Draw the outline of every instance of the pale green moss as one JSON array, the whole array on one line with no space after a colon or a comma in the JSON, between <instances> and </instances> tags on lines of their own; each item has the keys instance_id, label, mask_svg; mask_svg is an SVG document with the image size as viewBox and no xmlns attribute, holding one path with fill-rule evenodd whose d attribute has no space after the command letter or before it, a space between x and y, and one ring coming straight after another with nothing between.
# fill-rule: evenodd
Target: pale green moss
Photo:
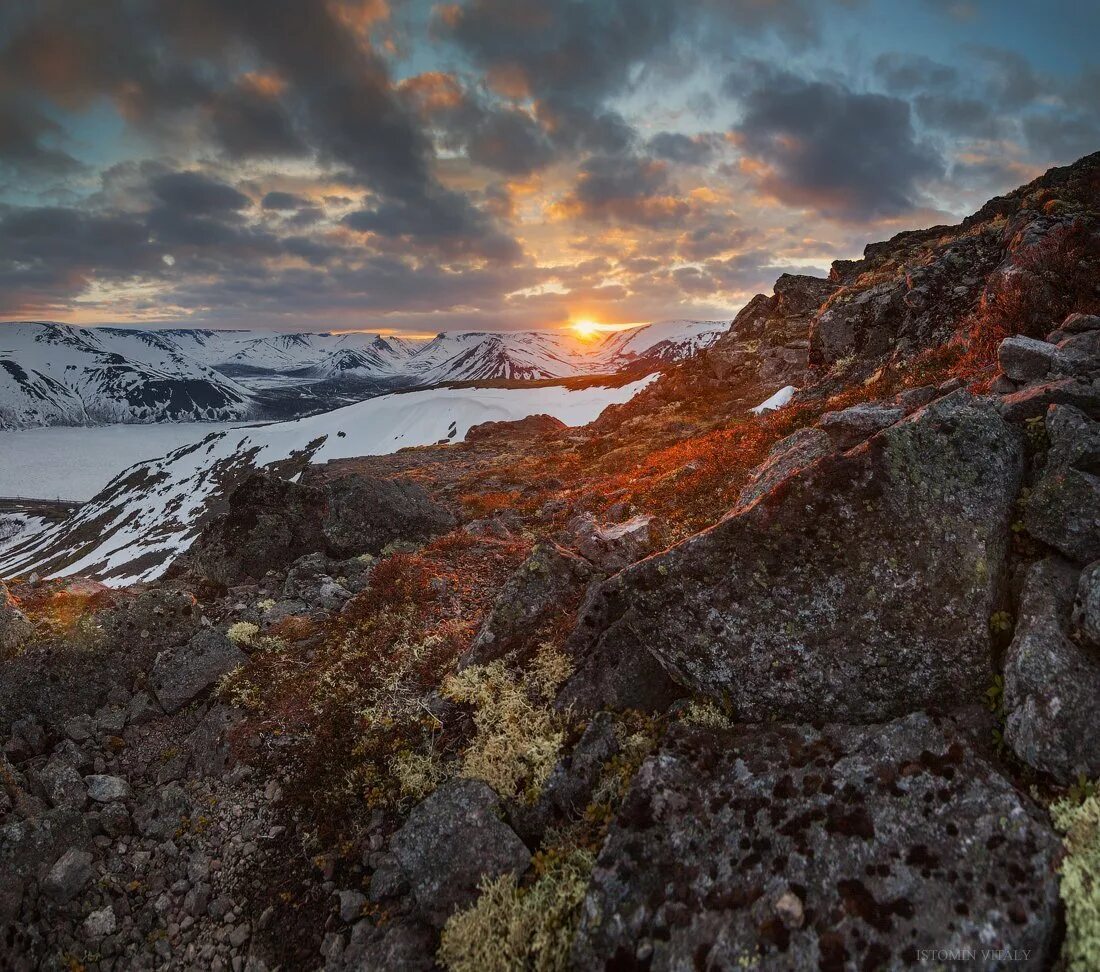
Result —
<instances>
[{"instance_id":1,"label":"pale green moss","mask_svg":"<svg viewBox=\"0 0 1100 972\"><path fill-rule=\"evenodd\" d=\"M438 960L450 972L556 972L566 969L580 905L584 898L594 859L588 851L576 850L551 862L535 883L525 888L517 887L514 875L510 874L483 883L481 896L470 909L454 914L442 932Z\"/></svg>"},{"instance_id":2,"label":"pale green moss","mask_svg":"<svg viewBox=\"0 0 1100 972\"><path fill-rule=\"evenodd\" d=\"M1055 826L1063 833L1067 855L1060 868L1060 892L1066 911L1066 933L1062 956L1068 972L1082 972L1096 968L1096 957L1100 955L1100 796L1094 793L1081 803L1068 798L1053 804L1050 809Z\"/></svg>"},{"instance_id":3,"label":"pale green moss","mask_svg":"<svg viewBox=\"0 0 1100 972\"><path fill-rule=\"evenodd\" d=\"M227 632L227 636L230 641L237 645L247 646L252 644L253 640L259 631L258 625L250 622L241 621L237 622L230 626Z\"/></svg>"}]
</instances>

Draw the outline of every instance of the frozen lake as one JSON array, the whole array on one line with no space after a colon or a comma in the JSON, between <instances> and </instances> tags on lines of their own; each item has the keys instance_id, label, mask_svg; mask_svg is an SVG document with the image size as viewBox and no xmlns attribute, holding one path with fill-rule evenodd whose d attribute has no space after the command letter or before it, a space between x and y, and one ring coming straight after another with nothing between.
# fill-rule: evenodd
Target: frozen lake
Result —
<instances>
[{"instance_id":1,"label":"frozen lake","mask_svg":"<svg viewBox=\"0 0 1100 972\"><path fill-rule=\"evenodd\" d=\"M165 423L149 425L116 425L96 427L53 427L14 431L0 431L0 496L21 496L45 499L58 498L88 500L122 470L138 462L162 456L181 446L198 441L213 432L240 427L244 423Z\"/></svg>"}]
</instances>

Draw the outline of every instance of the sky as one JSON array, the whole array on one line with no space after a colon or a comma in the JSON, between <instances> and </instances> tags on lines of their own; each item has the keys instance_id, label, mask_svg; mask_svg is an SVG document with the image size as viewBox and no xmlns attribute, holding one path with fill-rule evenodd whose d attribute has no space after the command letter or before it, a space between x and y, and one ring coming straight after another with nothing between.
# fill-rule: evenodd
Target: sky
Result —
<instances>
[{"instance_id":1,"label":"sky","mask_svg":"<svg viewBox=\"0 0 1100 972\"><path fill-rule=\"evenodd\" d=\"M826 273L829 265L901 230L957 221L989 198L1100 148L1100 3L1061 0L461 0L23 0L0 6L0 319L305 330L371 330L419 335L449 330L555 329L580 320L616 325L673 318L725 319L783 272Z\"/></svg>"}]
</instances>

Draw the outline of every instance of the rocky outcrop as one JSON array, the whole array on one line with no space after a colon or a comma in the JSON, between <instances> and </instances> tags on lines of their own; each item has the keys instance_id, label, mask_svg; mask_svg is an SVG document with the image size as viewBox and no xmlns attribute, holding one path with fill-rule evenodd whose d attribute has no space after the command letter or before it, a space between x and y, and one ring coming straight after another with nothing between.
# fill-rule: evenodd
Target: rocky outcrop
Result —
<instances>
[{"instance_id":1,"label":"rocky outcrop","mask_svg":"<svg viewBox=\"0 0 1100 972\"><path fill-rule=\"evenodd\" d=\"M256 473L246 478L228 497L228 511L207 524L187 554L193 571L198 575L216 583L231 585L247 578L261 578L270 570L285 567L304 554L323 549L325 544L322 522L326 507L326 497L322 490L261 473Z\"/></svg>"},{"instance_id":2,"label":"rocky outcrop","mask_svg":"<svg viewBox=\"0 0 1100 972\"><path fill-rule=\"evenodd\" d=\"M819 427L826 432L839 449L847 449L869 438L876 433L900 421L905 416L905 411L900 405L892 405L880 402L866 402L838 411L825 412L818 422Z\"/></svg>"},{"instance_id":3,"label":"rocky outcrop","mask_svg":"<svg viewBox=\"0 0 1100 972\"><path fill-rule=\"evenodd\" d=\"M951 723L916 714L884 725L741 727L726 732L678 726L639 771L597 859L572 951L572 968L646 968L656 972L685 968L878 969L921 964L920 950L1010 946L1026 957L1013 967L1041 970L1054 958L1059 916L1056 868L1061 844L1041 813L1004 780ZM997 958L978 959L975 968L1003 968Z\"/></svg>"},{"instance_id":4,"label":"rocky outcrop","mask_svg":"<svg viewBox=\"0 0 1100 972\"><path fill-rule=\"evenodd\" d=\"M1009 518L1022 475L1022 442L990 404L959 394L934 404L849 452L826 456L716 526L605 581L572 636L579 669L566 690L566 698L586 696L611 667L630 666L639 652L650 652L679 683L722 700L744 721L817 718L857 721L884 718L925 707L940 708L980 698L992 675L988 620L999 600Z\"/></svg>"},{"instance_id":5,"label":"rocky outcrop","mask_svg":"<svg viewBox=\"0 0 1100 972\"><path fill-rule=\"evenodd\" d=\"M462 660L462 666L487 663L521 649L535 649L532 639L543 625L561 612L577 605L588 585L600 575L589 561L553 543L538 544L504 584L489 614Z\"/></svg>"},{"instance_id":6,"label":"rocky outcrop","mask_svg":"<svg viewBox=\"0 0 1100 972\"><path fill-rule=\"evenodd\" d=\"M817 428L803 428L782 439L773 446L765 460L752 474L739 496L737 506L746 506L770 492L785 478L804 469L820 458L834 451L835 447L832 440L824 430Z\"/></svg>"},{"instance_id":7,"label":"rocky outcrop","mask_svg":"<svg viewBox=\"0 0 1100 972\"><path fill-rule=\"evenodd\" d=\"M1053 406L1046 412L1045 425L1050 444L1045 471L1024 503L1024 522L1030 533L1081 565L1100 558L1100 478L1097 467L1097 458L1100 451L1100 424L1091 420L1082 412L1069 406Z\"/></svg>"},{"instance_id":8,"label":"rocky outcrop","mask_svg":"<svg viewBox=\"0 0 1100 972\"><path fill-rule=\"evenodd\" d=\"M553 416L545 414L537 414L513 421L494 421L481 423L473 426L466 433L464 442L477 444L517 438L525 438L551 436L566 430L569 426Z\"/></svg>"},{"instance_id":9,"label":"rocky outcrop","mask_svg":"<svg viewBox=\"0 0 1100 972\"><path fill-rule=\"evenodd\" d=\"M499 818L500 806L498 797L485 783L476 780L460 779L444 784L412 811L404 825L391 839L391 851L408 884L419 911L430 924L440 928L455 910L467 906L476 899L482 878L494 878L506 873L521 874L530 866L530 852L512 829Z\"/></svg>"},{"instance_id":10,"label":"rocky outcrop","mask_svg":"<svg viewBox=\"0 0 1100 972\"><path fill-rule=\"evenodd\" d=\"M0 653L13 652L17 650L31 638L34 632L33 627L25 615L20 610L5 584L0 580Z\"/></svg>"},{"instance_id":11,"label":"rocky outcrop","mask_svg":"<svg viewBox=\"0 0 1100 972\"><path fill-rule=\"evenodd\" d=\"M607 573L613 573L641 559L652 550L651 529L652 518L641 514L620 522L601 523L589 512L575 518L568 524L564 533L564 540L598 568Z\"/></svg>"},{"instance_id":12,"label":"rocky outcrop","mask_svg":"<svg viewBox=\"0 0 1100 972\"><path fill-rule=\"evenodd\" d=\"M392 541L420 541L453 528L455 519L448 511L432 501L418 484L352 475L326 481L318 475L296 484L269 474L256 473L248 477L229 497L229 510L211 522L197 538L187 557L193 573L224 586L262 577L270 570L282 570L305 555L322 552L339 559L365 553L378 553Z\"/></svg>"},{"instance_id":13,"label":"rocky outcrop","mask_svg":"<svg viewBox=\"0 0 1100 972\"><path fill-rule=\"evenodd\" d=\"M1100 774L1100 662L1100 654L1077 645L1071 638L1070 618L1078 583L1078 571L1061 559L1049 558L1035 563L1029 570L1014 637L1004 661L1005 740L1024 762L1066 784L1082 774L1090 779Z\"/></svg>"},{"instance_id":14,"label":"rocky outcrop","mask_svg":"<svg viewBox=\"0 0 1100 972\"><path fill-rule=\"evenodd\" d=\"M363 476L345 476L325 483L324 490L327 501L323 521L323 532L328 551L333 557L345 557L365 553L376 554L393 541L418 542L454 528L456 520L451 513L433 501L422 487L412 482L387 480Z\"/></svg>"},{"instance_id":15,"label":"rocky outcrop","mask_svg":"<svg viewBox=\"0 0 1100 972\"><path fill-rule=\"evenodd\" d=\"M185 645L168 649L159 654L154 663L150 681L153 692L166 712L174 713L212 686L224 675L246 661L244 653L226 637L223 631L205 630L198 633Z\"/></svg>"}]
</instances>

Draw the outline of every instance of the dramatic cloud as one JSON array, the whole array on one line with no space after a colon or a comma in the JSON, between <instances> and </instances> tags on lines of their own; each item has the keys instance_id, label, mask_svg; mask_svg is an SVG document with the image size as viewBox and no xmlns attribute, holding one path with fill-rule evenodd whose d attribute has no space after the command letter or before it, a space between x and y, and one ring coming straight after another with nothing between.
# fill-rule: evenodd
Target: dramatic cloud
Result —
<instances>
[{"instance_id":1,"label":"dramatic cloud","mask_svg":"<svg viewBox=\"0 0 1100 972\"><path fill-rule=\"evenodd\" d=\"M482 0L392 3L381 0L38 0L0 5L0 314L83 320L174 320L302 326L298 314L333 325L427 328L552 326L580 313L626 322L670 316L727 316L785 268L820 267L912 222L949 219L1042 170L1100 147L1095 15L1085 4L1060 13L952 0L903 5L879 0ZM1046 32L1057 40L1057 59L1033 41Z\"/></svg>"},{"instance_id":2,"label":"dramatic cloud","mask_svg":"<svg viewBox=\"0 0 1100 972\"><path fill-rule=\"evenodd\" d=\"M753 64L747 72L738 72L727 81L727 91L742 93L745 112L733 133L760 190L786 204L815 209L833 219L856 220L895 215L918 208L921 182L944 175L944 162L935 148L918 137L913 128L909 102L877 93L855 92L840 84L813 81Z\"/></svg>"}]
</instances>

